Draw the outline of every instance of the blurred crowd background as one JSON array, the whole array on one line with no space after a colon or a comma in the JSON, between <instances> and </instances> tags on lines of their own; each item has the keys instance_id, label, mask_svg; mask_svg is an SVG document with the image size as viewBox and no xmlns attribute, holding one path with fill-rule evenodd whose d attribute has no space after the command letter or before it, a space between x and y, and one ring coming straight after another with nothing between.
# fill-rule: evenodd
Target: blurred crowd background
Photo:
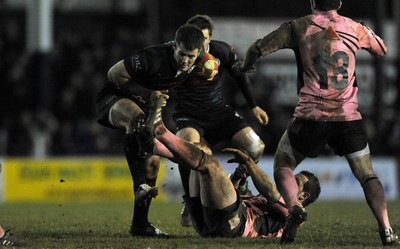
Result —
<instances>
[{"instance_id":1,"label":"blurred crowd background","mask_svg":"<svg viewBox=\"0 0 400 249\"><path fill-rule=\"evenodd\" d=\"M102 127L97 123L94 103L96 94L105 82L108 69L117 62L143 47L168 41L173 39L174 31L190 17L195 14L208 14L216 21L216 33L219 27L217 23L239 23L251 20L261 25L271 20L285 21L308 14L310 9L308 0L253 0L249 1L239 0L220 1L202 0L58 0L0 0L0 73L1 81L0 155L11 156L117 155L122 154L122 132ZM398 52L387 59L368 62L374 73L374 84L368 88L371 103L363 107L372 152L379 155L398 155L400 151L400 98L399 61ZM226 102L234 106L252 125L267 145L265 154L272 154L287 123L291 117L295 102L282 104L273 93L279 83L279 78L269 78L267 73L262 77L258 75L253 77L259 105L270 114L270 124L266 127L259 126L250 114L250 110L241 96L231 84L226 87ZM398 32L398 0L343 0L344 4L341 14L369 22L381 37L385 39L384 28L389 23ZM30 43L29 35L32 30L32 16L41 16L34 11L43 6L51 5L51 46L44 50ZM175 126L168 116L174 109L172 99L165 114L168 126ZM242 47L235 48L240 56L245 52ZM243 28L243 34L252 32L251 27ZM286 63L277 59L265 63ZM297 80L292 77L294 89ZM397 41L392 46L399 46ZM363 84L358 82L361 89Z\"/></svg>"}]
</instances>

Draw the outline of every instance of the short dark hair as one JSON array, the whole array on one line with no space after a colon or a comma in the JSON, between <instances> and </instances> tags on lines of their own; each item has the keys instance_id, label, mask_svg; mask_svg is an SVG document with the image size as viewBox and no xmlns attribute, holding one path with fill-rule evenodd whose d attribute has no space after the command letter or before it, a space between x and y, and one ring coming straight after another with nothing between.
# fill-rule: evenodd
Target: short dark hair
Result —
<instances>
[{"instance_id":1,"label":"short dark hair","mask_svg":"<svg viewBox=\"0 0 400 249\"><path fill-rule=\"evenodd\" d=\"M306 182L305 183L303 187L303 192L306 192L310 194L309 198L305 199L303 203L302 204L304 207L312 203L318 198L321 191L319 180L314 174L308 171L301 171L300 174L302 174L307 177L308 181Z\"/></svg>"},{"instance_id":2,"label":"short dark hair","mask_svg":"<svg viewBox=\"0 0 400 249\"><path fill-rule=\"evenodd\" d=\"M197 14L189 19L187 22L187 24L193 24L200 28L201 30L206 29L210 30L209 31L209 34L212 35L213 29L214 28L212 20L208 15L201 15Z\"/></svg>"},{"instance_id":3,"label":"short dark hair","mask_svg":"<svg viewBox=\"0 0 400 249\"><path fill-rule=\"evenodd\" d=\"M190 24L185 24L181 26L180 26L176 32L175 36L175 40L177 44L183 43L186 49L191 50L199 49L199 51L201 51L203 47L204 40L204 36L201 29L194 25Z\"/></svg>"},{"instance_id":4,"label":"short dark hair","mask_svg":"<svg viewBox=\"0 0 400 249\"><path fill-rule=\"evenodd\" d=\"M340 8L341 4L341 0L315 0L315 9L321 10L324 11L337 10Z\"/></svg>"}]
</instances>

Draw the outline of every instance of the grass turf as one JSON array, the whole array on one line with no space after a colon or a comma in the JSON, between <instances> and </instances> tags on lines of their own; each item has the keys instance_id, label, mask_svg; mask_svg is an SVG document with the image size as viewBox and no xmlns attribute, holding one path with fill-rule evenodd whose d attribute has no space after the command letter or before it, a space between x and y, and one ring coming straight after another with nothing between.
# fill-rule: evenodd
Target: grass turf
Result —
<instances>
[{"instance_id":1,"label":"grass turf","mask_svg":"<svg viewBox=\"0 0 400 249\"><path fill-rule=\"evenodd\" d=\"M184 228L180 226L179 219L181 203L153 203L150 213L150 220L161 229L173 235L174 238L162 239L131 237L128 232L128 226L131 220L132 210L130 203L87 203L43 204L21 203L0 205L1 220L0 224L6 229L11 229L13 233L26 240L27 244L26 248L139 248L147 249L166 248L188 248L192 249L199 248L270 248L305 248L309 249L320 248L380 248L381 244L377 230L377 225L366 203L362 201L346 202L320 201L308 207L309 219L303 227L299 230L296 242L292 245L281 246L278 239L251 239L237 238L233 239L215 238L200 238L193 228ZM388 207L392 225L395 229L399 230L400 202L389 202Z\"/></svg>"}]
</instances>

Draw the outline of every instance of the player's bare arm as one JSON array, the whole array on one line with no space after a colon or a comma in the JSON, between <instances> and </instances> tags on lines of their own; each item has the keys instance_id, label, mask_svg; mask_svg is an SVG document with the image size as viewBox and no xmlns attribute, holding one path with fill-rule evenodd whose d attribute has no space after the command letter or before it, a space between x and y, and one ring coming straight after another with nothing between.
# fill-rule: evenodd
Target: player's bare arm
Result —
<instances>
[{"instance_id":1,"label":"player's bare arm","mask_svg":"<svg viewBox=\"0 0 400 249\"><path fill-rule=\"evenodd\" d=\"M245 165L252 180L255 186L259 193L265 197L268 201L272 203L276 203L280 198L280 194L271 178L263 171L261 170L251 157L247 155L239 149L231 148L225 148L224 151L233 153L235 158L228 160L228 163L237 163Z\"/></svg>"},{"instance_id":2,"label":"player's bare arm","mask_svg":"<svg viewBox=\"0 0 400 249\"><path fill-rule=\"evenodd\" d=\"M124 62L125 61L121 60L113 66L110 69L107 74L109 80L115 84L116 86L120 86L129 81L131 78L128 73L124 64Z\"/></svg>"},{"instance_id":3,"label":"player's bare arm","mask_svg":"<svg viewBox=\"0 0 400 249\"><path fill-rule=\"evenodd\" d=\"M237 65L236 66L239 71L244 72L250 71L253 67L254 63L261 57L261 53L256 46L255 43L253 43L246 52L245 56L241 64Z\"/></svg>"}]
</instances>

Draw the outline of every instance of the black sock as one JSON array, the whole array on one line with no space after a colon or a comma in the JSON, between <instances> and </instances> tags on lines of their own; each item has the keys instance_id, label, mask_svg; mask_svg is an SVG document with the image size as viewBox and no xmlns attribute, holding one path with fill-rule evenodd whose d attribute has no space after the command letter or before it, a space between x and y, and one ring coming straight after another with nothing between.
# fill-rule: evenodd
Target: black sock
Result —
<instances>
[{"instance_id":1,"label":"black sock","mask_svg":"<svg viewBox=\"0 0 400 249\"><path fill-rule=\"evenodd\" d=\"M185 194L187 196L189 196L189 184L190 172L191 170L187 167L180 165L178 165L180 175L181 179L182 186Z\"/></svg>"},{"instance_id":2,"label":"black sock","mask_svg":"<svg viewBox=\"0 0 400 249\"><path fill-rule=\"evenodd\" d=\"M141 184L146 183L146 173L145 160L138 158L136 151L138 149L134 146L137 146L135 135L131 134L127 134L125 138L125 143L124 150L127 162L129 167L133 182L133 192L135 193ZM149 201L145 201L139 204L135 202L134 205L133 215L132 222L135 226L144 226L148 224L148 213L151 200Z\"/></svg>"}]
</instances>

